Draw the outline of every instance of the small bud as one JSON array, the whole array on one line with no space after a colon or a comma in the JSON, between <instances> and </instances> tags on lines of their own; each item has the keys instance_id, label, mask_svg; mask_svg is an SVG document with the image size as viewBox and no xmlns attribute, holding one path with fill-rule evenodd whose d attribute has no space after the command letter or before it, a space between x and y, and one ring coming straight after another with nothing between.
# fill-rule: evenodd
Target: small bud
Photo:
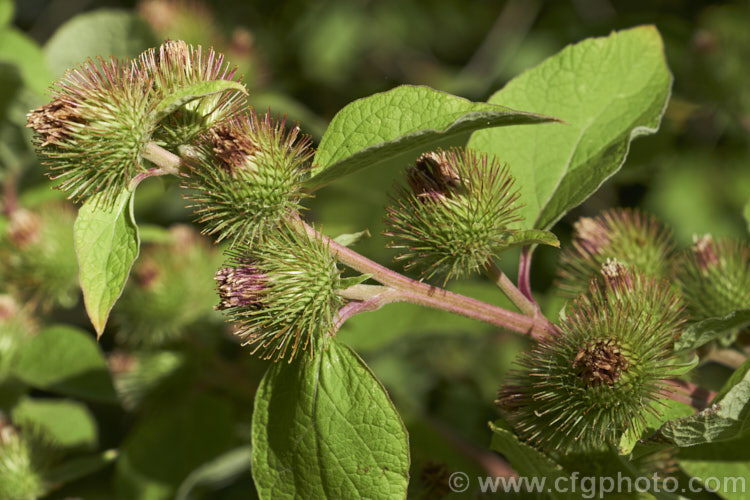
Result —
<instances>
[{"instance_id":1,"label":"small bud","mask_svg":"<svg viewBox=\"0 0 750 500\"><path fill-rule=\"evenodd\" d=\"M243 345L249 345L265 359L279 360L288 356L290 361L301 351L309 349L311 358L316 345L325 346L327 337L333 330L336 315L343 302L337 291L347 286L340 278L340 271L327 245L319 239L310 237L286 226L282 227L256 245L239 247L232 251L233 258L216 275L221 301L217 308L223 310L236 327L236 335L243 339Z\"/></svg>"},{"instance_id":2,"label":"small bud","mask_svg":"<svg viewBox=\"0 0 750 500\"><path fill-rule=\"evenodd\" d=\"M520 436L539 448L560 450L564 453L575 451L589 451L616 444L627 429L639 432L644 428L646 414L659 414L659 401L665 390L665 383L676 360L672 356L672 345L680 330L682 306L678 298L671 292L669 284L632 273L613 260L604 269L607 279L606 284L592 283L587 294L581 296L569 307L559 326L560 333L543 338L518 360L520 367L511 372L504 387L499 391L497 402Z\"/></svg>"},{"instance_id":3,"label":"small bud","mask_svg":"<svg viewBox=\"0 0 750 500\"><path fill-rule=\"evenodd\" d=\"M301 191L302 182L308 172L308 161L312 155L308 137L299 135L299 128L285 129L285 120L274 122L269 115L259 117L254 111L247 116L233 120L210 131L205 138L205 145L200 156L205 159L193 167L183 186L189 190L185 197L191 202L199 221L205 224L204 233L217 235L217 240L230 239L233 244L255 241L274 228L286 217L300 210L300 202L304 195Z\"/></svg>"},{"instance_id":4,"label":"small bud","mask_svg":"<svg viewBox=\"0 0 750 500\"><path fill-rule=\"evenodd\" d=\"M451 165L449 155L444 151L426 152L418 158L414 167L407 167L407 181L413 192L419 198L430 198L435 201L440 197L451 197L453 192L460 188L461 182L459 175Z\"/></svg>"},{"instance_id":5,"label":"small bud","mask_svg":"<svg viewBox=\"0 0 750 500\"><path fill-rule=\"evenodd\" d=\"M747 243L728 239L714 240L709 234L701 237L694 237L694 244L690 250L682 254L678 260L675 272L678 284L687 302L692 319L699 320L714 317L722 317L738 309L750 308L750 247Z\"/></svg>"},{"instance_id":6,"label":"small bud","mask_svg":"<svg viewBox=\"0 0 750 500\"><path fill-rule=\"evenodd\" d=\"M670 260L673 249L669 232L652 217L633 209L618 209L605 212L600 216L594 218L586 217L582 218L574 224L573 244L562 252L558 273L559 285L565 295L573 297L586 289L590 280L598 277L600 269L610 259L617 259L620 265L634 271L658 278L667 278L670 268Z\"/></svg>"},{"instance_id":7,"label":"small bud","mask_svg":"<svg viewBox=\"0 0 750 500\"><path fill-rule=\"evenodd\" d=\"M399 187L393 205L387 209L386 223L389 228L385 234L395 238L389 247L403 250L396 259L406 261L405 269L420 268L422 277L427 279L440 275L448 279L463 276L487 266L492 258L507 247L507 240L514 231L508 227L519 220L516 214L518 193L513 190L513 181L506 167L472 151L455 150L448 152L440 150L419 156L415 166L407 168L407 180L411 190Z\"/></svg>"}]
</instances>

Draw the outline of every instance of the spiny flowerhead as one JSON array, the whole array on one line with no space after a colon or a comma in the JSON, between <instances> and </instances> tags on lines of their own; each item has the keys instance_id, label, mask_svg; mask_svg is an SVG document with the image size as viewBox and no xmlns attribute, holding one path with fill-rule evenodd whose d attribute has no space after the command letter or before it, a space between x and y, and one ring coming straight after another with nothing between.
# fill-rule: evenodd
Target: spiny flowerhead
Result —
<instances>
[{"instance_id":1,"label":"spiny flowerhead","mask_svg":"<svg viewBox=\"0 0 750 500\"><path fill-rule=\"evenodd\" d=\"M111 202L137 174L148 170L151 164L143 158L146 146L151 142L173 149L183 144L191 144L196 137L213 125L243 109L243 92L239 85L195 98L202 93L195 84L215 80L234 80L234 71L229 69L220 55L179 41L166 43L159 48L147 51L137 60L104 59L90 60L77 68L66 72L62 79L53 85L51 102L32 111L27 116L27 126L35 131L35 147L50 169L52 178L59 181L58 188L68 192L71 198L81 200L103 190L106 194L101 200L105 203Z\"/></svg>"},{"instance_id":2,"label":"spiny flowerhead","mask_svg":"<svg viewBox=\"0 0 750 500\"><path fill-rule=\"evenodd\" d=\"M327 336L333 332L336 315L343 301L337 292L346 286L327 243L299 232L289 227L283 226L257 245L232 250L230 261L216 273L220 302L217 308L224 311L235 324L237 334L243 341L243 345L249 345L265 359L279 360L288 357L290 362L300 352L309 349L312 358L314 345L325 345Z\"/></svg>"},{"instance_id":3,"label":"spiny flowerhead","mask_svg":"<svg viewBox=\"0 0 750 500\"><path fill-rule=\"evenodd\" d=\"M659 401L665 391L665 384L676 362L672 357L672 345L679 332L682 308L679 298L671 292L669 284L631 271L615 261L609 261L603 282L593 281L587 293L580 296L568 308L559 325L559 333L542 339L528 352L521 356L518 369L512 371L496 402L513 425L518 435L533 445L546 450L559 450L564 453L600 449L608 444L615 445L628 428L637 433L644 429L646 415L659 413Z\"/></svg>"},{"instance_id":4,"label":"spiny flowerhead","mask_svg":"<svg viewBox=\"0 0 750 500\"><path fill-rule=\"evenodd\" d=\"M222 260L221 254L209 245L208 241L190 226L176 225L169 230L170 241L151 245L145 248L138 260L128 283L113 312L113 320L119 326L118 339L130 345L149 346L158 346L180 338L192 324L213 314L212 307L215 301L215 292L211 276Z\"/></svg>"},{"instance_id":5,"label":"spiny flowerhead","mask_svg":"<svg viewBox=\"0 0 750 500\"><path fill-rule=\"evenodd\" d=\"M68 71L51 89L53 98L51 102L32 111L27 116L27 126L36 132L34 141L36 148L51 171L51 178L59 181L58 188L68 192L70 198L81 199L100 191L120 192L137 173L146 170L141 155L156 125L151 118L153 76L147 74L126 60L100 58L95 61L90 59L78 68Z\"/></svg>"},{"instance_id":6,"label":"spiny flowerhead","mask_svg":"<svg viewBox=\"0 0 750 500\"><path fill-rule=\"evenodd\" d=\"M653 277L666 278L669 272L673 247L670 232L654 218L635 209L626 208L609 210L596 217L583 217L574 224L573 244L562 253L558 276L561 290L568 296L573 297L585 290L591 279L597 277L602 265L609 259L615 259L628 268Z\"/></svg>"},{"instance_id":7,"label":"spiny flowerhead","mask_svg":"<svg viewBox=\"0 0 750 500\"><path fill-rule=\"evenodd\" d=\"M699 320L712 317L721 317L739 309L750 308L750 247L747 243L727 238L715 240L707 234L701 237L695 236L692 248L681 255L677 262L675 274L681 291L686 300L692 319Z\"/></svg>"},{"instance_id":8,"label":"spiny flowerhead","mask_svg":"<svg viewBox=\"0 0 750 500\"><path fill-rule=\"evenodd\" d=\"M495 254L506 249L509 238L516 232L508 227L520 219L516 214L518 193L513 188L513 181L506 167L471 150L436 151L422 154L406 172L409 188L398 187L393 206L387 208L387 235L394 238L389 247L403 250L396 260L406 261L405 269L418 268L423 278L444 277L446 282L451 278L464 276L488 265Z\"/></svg>"},{"instance_id":9,"label":"spiny flowerhead","mask_svg":"<svg viewBox=\"0 0 750 500\"><path fill-rule=\"evenodd\" d=\"M21 208L14 210L10 215L5 234L0 234L0 272L8 287L20 297L46 308L56 305L71 307L76 303L78 290L78 268L73 239L73 226L76 215L72 207L58 203L53 203L37 207L32 210Z\"/></svg>"},{"instance_id":10,"label":"spiny flowerhead","mask_svg":"<svg viewBox=\"0 0 750 500\"><path fill-rule=\"evenodd\" d=\"M256 241L278 225L283 218L300 211L300 202L304 195L300 189L309 169L308 162L312 155L309 137L300 135L298 126L286 130L285 120L275 121L267 114L260 116L252 112L213 128L205 135L205 144L184 183L188 191L186 198L191 201L199 222L205 224L204 233L216 235L217 242L228 238L233 244Z\"/></svg>"},{"instance_id":11,"label":"spiny flowerhead","mask_svg":"<svg viewBox=\"0 0 750 500\"><path fill-rule=\"evenodd\" d=\"M156 99L170 96L181 89L185 89L200 83L220 80L235 81L237 68L226 63L222 54L217 53L212 49L204 50L199 44L197 47L178 40L166 42L157 49L148 50L139 57L138 64L142 71L153 76L155 97ZM244 93L238 89L211 94L189 101L165 117L161 118L153 136L154 140L161 143L168 149L174 149L181 145L193 144L198 136L214 125L241 112L245 105Z\"/></svg>"}]
</instances>

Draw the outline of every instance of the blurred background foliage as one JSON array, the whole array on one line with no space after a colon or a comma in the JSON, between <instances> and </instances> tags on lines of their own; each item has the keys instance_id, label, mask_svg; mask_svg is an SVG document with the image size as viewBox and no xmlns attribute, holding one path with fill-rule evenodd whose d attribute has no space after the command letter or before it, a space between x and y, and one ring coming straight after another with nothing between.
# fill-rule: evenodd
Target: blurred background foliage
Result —
<instances>
[{"instance_id":1,"label":"blurred background foliage","mask_svg":"<svg viewBox=\"0 0 750 500\"><path fill-rule=\"evenodd\" d=\"M0 231L0 429L35 429L19 436L37 449L49 449L50 459L38 465L40 490L55 498L184 498L247 499L252 488L248 453L253 394L267 365L242 349L212 305L215 301L211 277L222 261L221 250L189 227L191 215L174 184L151 178L137 191L136 220L144 227L142 252L102 341L96 344L80 299L72 237L74 206L52 189L31 148L25 113L46 101L45 89L68 68L96 55L132 57L170 37L218 49L244 74L252 107L287 115L318 142L334 113L352 100L405 83L424 84L474 100L485 100L511 78L572 42L638 24L655 23L664 39L675 81L673 96L658 134L635 141L624 169L553 229L565 246L576 218L616 206L640 206L669 224L679 245L689 245L694 232L747 238L748 225L741 214L750 197L750 29L750 5L746 2L610 0L415 0L237 1L159 0L0 0L0 181L3 186ZM440 498L444 471L508 471L502 459L488 451L488 420L496 419L495 392L524 340L468 320L400 304L352 319L340 335L359 351L387 387L411 434L413 498ZM372 171L363 171L327 187L308 203L308 213L330 236L368 229L373 236L357 244L357 250L385 264L394 257L380 231L389 192L414 154ZM535 254L531 285L552 318L563 303L552 291L558 250L544 247ZM477 279L451 285L455 290L510 308L495 288ZM717 366L701 370L707 386L725 376ZM518 254L508 254L501 264L515 275ZM0 446L16 441L6 436Z\"/></svg>"}]
</instances>

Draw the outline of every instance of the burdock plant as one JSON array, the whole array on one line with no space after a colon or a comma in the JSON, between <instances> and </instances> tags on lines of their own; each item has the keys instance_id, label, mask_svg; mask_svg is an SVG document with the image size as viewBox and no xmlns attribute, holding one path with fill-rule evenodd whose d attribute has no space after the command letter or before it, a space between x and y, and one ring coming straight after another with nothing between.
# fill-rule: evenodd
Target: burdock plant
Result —
<instances>
[{"instance_id":1,"label":"burdock plant","mask_svg":"<svg viewBox=\"0 0 750 500\"><path fill-rule=\"evenodd\" d=\"M713 395L680 378L695 364L694 349L742 321L749 287L746 245L699 240L691 256L676 260L668 230L653 218L628 208L577 221L572 245L561 258L561 290L576 297L557 318L538 303L531 292L531 256L537 245L560 246L550 228L622 166L632 137L657 130L672 84L657 31L645 26L572 46L516 79L487 102L473 102L425 87L405 86L353 102L335 116L316 150L299 127L244 107L244 88L220 54L173 40L133 60L95 60L67 73L52 89L52 101L28 114L37 149L60 188L84 202L74 228L85 305L99 336L140 251L132 197L139 182L150 176L174 176L204 233L227 243L226 260L215 273L215 307L227 316L238 344L272 363L256 392L252 433L252 471L260 498L405 498L410 464L407 431L380 381L337 334L350 318L400 301L465 316L528 337L530 344L502 385L497 402L505 422L493 424L493 446L523 475L549 470L568 475L563 454L619 451L626 460L653 452L641 439L676 446L699 445L714 433L733 438L720 403L740 397L727 388L708 413L693 413L707 406ZM305 203L318 190L344 176L397 159L404 165L405 182L396 188L386 211L386 234L407 272L418 271L418 281L373 261L353 249L362 233L331 238L309 221ZM177 315L180 305L204 303L190 299L191 272L204 273L204 264L171 258L180 249L145 250L116 318L123 334L151 346L178 339L182 329L164 323L151 328L134 318L142 312L175 310L175 323L185 326L200 315ZM437 279L444 285L482 270L513 304L510 310L422 282ZM521 247L518 281L512 280L497 264L513 247ZM152 354L154 373L132 386L146 387L179 364ZM710 328L693 325L686 331L683 297L693 313L714 318ZM160 303L149 290L172 287L174 303ZM672 420L674 403L688 403L693 416ZM241 382L245 380L215 359L211 366ZM473 133L465 147L443 148L468 133ZM25 243L35 232L17 231L15 238ZM695 424L710 427L712 432L688 433ZM129 398L128 408L137 408L141 391ZM518 111L505 106L544 111L554 116ZM393 327L382 315L377 332ZM721 297L721 308L706 305Z\"/></svg>"}]
</instances>

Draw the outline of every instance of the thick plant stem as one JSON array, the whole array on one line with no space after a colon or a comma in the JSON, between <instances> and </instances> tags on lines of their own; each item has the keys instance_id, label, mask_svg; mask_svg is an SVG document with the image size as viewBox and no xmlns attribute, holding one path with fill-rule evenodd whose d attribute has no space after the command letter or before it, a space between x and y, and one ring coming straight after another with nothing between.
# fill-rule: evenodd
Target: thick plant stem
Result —
<instances>
[{"instance_id":1,"label":"thick plant stem","mask_svg":"<svg viewBox=\"0 0 750 500\"><path fill-rule=\"evenodd\" d=\"M541 315L529 316L517 313L411 279L389 269L334 241L320 233L300 219L296 219L308 234L325 242L342 263L364 274L370 274L373 279L392 289L366 300L354 302L340 313L337 322L338 327L348 318L357 313L376 309L389 302L407 302L457 314L482 321L539 339L547 335L555 335L559 332L554 325ZM179 174L184 160L154 143L149 143L144 149L143 157L159 167L159 173L155 172L150 175Z\"/></svg>"},{"instance_id":2,"label":"thick plant stem","mask_svg":"<svg viewBox=\"0 0 750 500\"><path fill-rule=\"evenodd\" d=\"M178 156L165 149L153 142L149 142L144 148L142 154L143 158L150 161L159 167L160 173L153 173L150 175L163 175L167 174L176 175L180 174L180 168L184 161Z\"/></svg>"},{"instance_id":3,"label":"thick plant stem","mask_svg":"<svg viewBox=\"0 0 750 500\"><path fill-rule=\"evenodd\" d=\"M488 304L472 298L457 294L408 278L377 263L319 233L312 227L299 220L305 230L310 236L322 239L342 263L362 273L371 275L373 279L393 289L388 295L388 302L407 302L453 313L479 320L536 338L558 333L556 327L541 316L530 317Z\"/></svg>"},{"instance_id":4,"label":"thick plant stem","mask_svg":"<svg viewBox=\"0 0 750 500\"><path fill-rule=\"evenodd\" d=\"M528 299L499 268L493 261L486 272L489 277L522 313L528 316L536 316L541 314L538 305Z\"/></svg>"}]
</instances>

